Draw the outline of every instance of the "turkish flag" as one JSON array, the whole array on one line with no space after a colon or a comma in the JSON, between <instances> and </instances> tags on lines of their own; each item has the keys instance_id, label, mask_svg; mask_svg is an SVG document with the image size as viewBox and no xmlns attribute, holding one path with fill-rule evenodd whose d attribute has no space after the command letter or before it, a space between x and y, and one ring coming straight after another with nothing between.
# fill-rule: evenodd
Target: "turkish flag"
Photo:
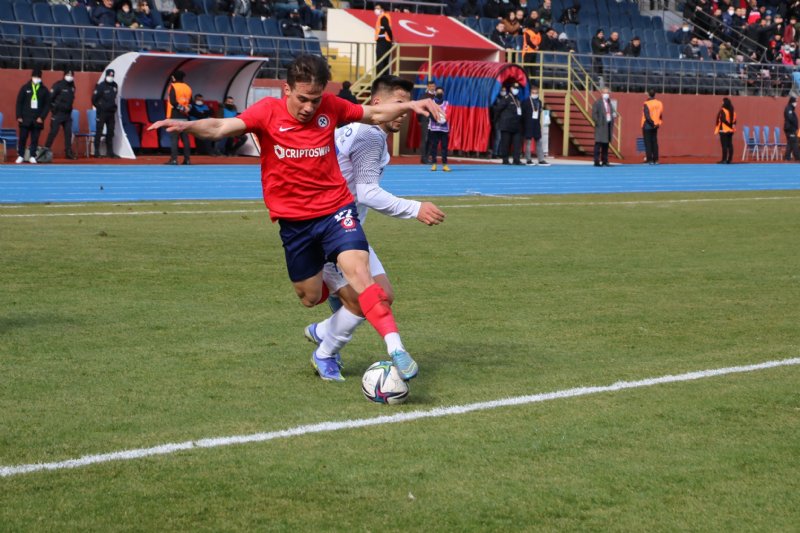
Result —
<instances>
[{"instance_id":1,"label":"turkish flag","mask_svg":"<svg viewBox=\"0 0 800 533\"><path fill-rule=\"evenodd\" d=\"M395 42L402 44L418 44L457 48L480 49L495 51L500 50L497 45L458 22L446 16L439 15L413 14L397 12L387 12L391 20L391 27ZM372 27L377 23L377 17L373 11L349 9L346 12Z\"/></svg>"}]
</instances>

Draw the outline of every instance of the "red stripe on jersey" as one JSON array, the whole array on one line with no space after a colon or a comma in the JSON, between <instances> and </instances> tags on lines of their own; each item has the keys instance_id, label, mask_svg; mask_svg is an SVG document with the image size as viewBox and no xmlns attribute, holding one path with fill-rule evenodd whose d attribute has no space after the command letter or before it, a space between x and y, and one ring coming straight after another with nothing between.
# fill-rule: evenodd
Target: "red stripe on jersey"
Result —
<instances>
[{"instance_id":1,"label":"red stripe on jersey","mask_svg":"<svg viewBox=\"0 0 800 533\"><path fill-rule=\"evenodd\" d=\"M238 116L244 122L248 131L256 135L261 147L261 160L262 188L264 199L272 220L308 220L329 214L354 201L339 168L335 150L334 135L336 125L359 121L363 118L363 107L324 92L319 109L308 123L301 123L289 113L285 99L264 98Z\"/></svg>"}]
</instances>

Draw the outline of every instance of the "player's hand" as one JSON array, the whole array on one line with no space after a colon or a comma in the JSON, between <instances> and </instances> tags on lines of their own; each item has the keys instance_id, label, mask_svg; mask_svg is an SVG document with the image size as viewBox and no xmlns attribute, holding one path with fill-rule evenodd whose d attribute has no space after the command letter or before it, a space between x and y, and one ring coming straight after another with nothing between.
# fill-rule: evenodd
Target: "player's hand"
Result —
<instances>
[{"instance_id":1,"label":"player's hand","mask_svg":"<svg viewBox=\"0 0 800 533\"><path fill-rule=\"evenodd\" d=\"M411 102L414 112L421 115L426 115L439 122L444 122L446 118L444 113L438 105L431 99L415 100Z\"/></svg>"},{"instance_id":2,"label":"player's hand","mask_svg":"<svg viewBox=\"0 0 800 533\"><path fill-rule=\"evenodd\" d=\"M444 212L439 209L436 205L430 202L422 202L419 212L416 218L423 223L430 226L439 224L443 222L446 216Z\"/></svg>"},{"instance_id":3,"label":"player's hand","mask_svg":"<svg viewBox=\"0 0 800 533\"><path fill-rule=\"evenodd\" d=\"M167 119L165 120L158 121L150 125L147 129L149 131L158 129L164 127L167 132L177 132L179 133L186 129L190 126L190 122L185 120L179 120Z\"/></svg>"}]
</instances>

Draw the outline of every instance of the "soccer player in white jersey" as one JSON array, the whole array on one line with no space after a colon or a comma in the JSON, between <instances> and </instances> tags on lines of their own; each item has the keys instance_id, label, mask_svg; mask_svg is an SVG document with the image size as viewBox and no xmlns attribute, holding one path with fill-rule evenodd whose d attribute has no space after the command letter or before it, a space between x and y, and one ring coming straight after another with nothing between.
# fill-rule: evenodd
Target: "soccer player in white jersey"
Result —
<instances>
[{"instance_id":1,"label":"soccer player in white jersey","mask_svg":"<svg viewBox=\"0 0 800 533\"><path fill-rule=\"evenodd\" d=\"M445 215L435 204L399 198L381 188L379 183L384 169L389 163L390 157L387 145L388 134L399 132L405 115L377 126L355 123L336 129L335 141L340 168L356 201L359 219L363 222L369 208L386 215L404 219L415 218L427 225L437 225L444 221ZM332 263L327 263L322 275L332 294L338 296L343 305L324 321L307 326L304 333L308 340L318 345L316 352L321 357L334 357L341 366L340 350L350 341L356 328L365 320L359 306L357 295ZM410 102L413 83L395 76L386 75L378 78L372 84L370 104ZM371 246L369 252L370 270L375 280L384 290L390 303L394 298L392 286L380 261Z\"/></svg>"}]
</instances>

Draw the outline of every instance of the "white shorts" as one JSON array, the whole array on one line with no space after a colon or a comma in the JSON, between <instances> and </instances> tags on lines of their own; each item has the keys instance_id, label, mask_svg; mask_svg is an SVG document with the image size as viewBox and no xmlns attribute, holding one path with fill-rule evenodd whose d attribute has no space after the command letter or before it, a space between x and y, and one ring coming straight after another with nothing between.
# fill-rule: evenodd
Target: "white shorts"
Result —
<instances>
[{"instance_id":1,"label":"white shorts","mask_svg":"<svg viewBox=\"0 0 800 533\"><path fill-rule=\"evenodd\" d=\"M329 262L324 265L323 272L323 281L328 287L331 294L338 292L343 287L349 284L334 262ZM371 246L369 248L369 262L370 272L373 277L380 275L385 274L385 269Z\"/></svg>"}]
</instances>

